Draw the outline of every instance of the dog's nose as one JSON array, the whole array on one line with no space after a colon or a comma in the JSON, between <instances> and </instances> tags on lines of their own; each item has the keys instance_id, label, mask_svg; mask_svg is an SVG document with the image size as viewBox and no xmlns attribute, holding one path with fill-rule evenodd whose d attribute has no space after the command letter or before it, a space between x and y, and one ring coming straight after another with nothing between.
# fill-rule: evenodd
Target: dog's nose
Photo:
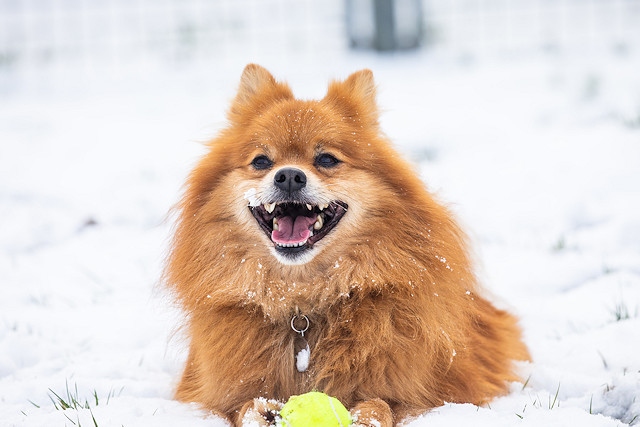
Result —
<instances>
[{"instance_id":1,"label":"dog's nose","mask_svg":"<svg viewBox=\"0 0 640 427\"><path fill-rule=\"evenodd\" d=\"M290 193L301 189L305 187L307 182L307 179L305 174L302 170L294 168L283 168L276 172L274 179L274 185L282 190Z\"/></svg>"}]
</instances>

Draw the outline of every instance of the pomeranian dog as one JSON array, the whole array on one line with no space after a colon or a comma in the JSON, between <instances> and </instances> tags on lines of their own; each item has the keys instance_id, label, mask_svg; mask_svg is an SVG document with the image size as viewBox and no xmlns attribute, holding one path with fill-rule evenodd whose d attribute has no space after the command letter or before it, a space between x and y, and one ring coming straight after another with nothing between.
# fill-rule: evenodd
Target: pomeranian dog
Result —
<instances>
[{"instance_id":1,"label":"pomeranian dog","mask_svg":"<svg viewBox=\"0 0 640 427\"><path fill-rule=\"evenodd\" d=\"M332 82L323 100L296 100L289 86L276 80L266 69L252 63L246 67L228 115L228 126L211 142L208 151L189 176L178 210L177 222L165 272L165 280L188 317L186 329L190 344L188 359L175 396L180 401L195 402L237 425L274 425L278 411L290 396L318 390L340 399L353 415L355 426L392 426L446 402L467 402L479 404L507 391L509 382L518 380L512 361L529 359L516 319L481 296L463 234L448 210L435 200L409 164L398 155L379 128L373 76L369 69L356 72L345 80Z\"/></svg>"}]
</instances>

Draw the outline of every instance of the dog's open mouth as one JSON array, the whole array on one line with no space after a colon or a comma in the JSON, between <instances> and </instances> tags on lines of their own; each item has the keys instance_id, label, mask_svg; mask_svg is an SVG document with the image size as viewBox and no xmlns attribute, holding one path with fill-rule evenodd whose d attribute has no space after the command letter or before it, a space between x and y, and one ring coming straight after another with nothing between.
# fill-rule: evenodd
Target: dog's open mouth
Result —
<instances>
[{"instance_id":1,"label":"dog's open mouth","mask_svg":"<svg viewBox=\"0 0 640 427\"><path fill-rule=\"evenodd\" d=\"M326 236L338 223L348 209L348 205L341 201L333 201L327 204L321 205L304 204L296 202L288 202L268 203L255 206L248 206L260 226L275 245L276 250L285 253L295 253L310 248L317 242Z\"/></svg>"}]
</instances>

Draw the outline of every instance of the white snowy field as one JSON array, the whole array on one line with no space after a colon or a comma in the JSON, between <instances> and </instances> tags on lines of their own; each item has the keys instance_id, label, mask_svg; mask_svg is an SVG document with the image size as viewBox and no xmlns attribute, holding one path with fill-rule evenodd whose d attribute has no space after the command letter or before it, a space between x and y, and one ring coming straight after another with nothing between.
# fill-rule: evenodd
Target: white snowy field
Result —
<instances>
[{"instance_id":1,"label":"white snowy field","mask_svg":"<svg viewBox=\"0 0 640 427\"><path fill-rule=\"evenodd\" d=\"M471 236L483 282L496 301L519 315L534 361L520 366L526 384L512 384L511 393L484 406L446 405L410 422L406 426L640 426L640 51L591 53L587 56L553 54L461 61L427 52L383 57L346 53L326 61L262 61L278 78L288 80L301 98L321 97L329 79L346 77L350 72L366 67L373 69L378 85L382 128L417 166L429 188L452 207ZM176 330L181 320L158 283L171 226L166 217L191 166L203 151L202 143L219 131L245 62L220 67L205 63L170 68L149 64L119 75L75 73L72 67L31 75L26 82L15 76L5 78L0 105L0 426L224 426L226 422L170 398L186 355L186 342ZM64 410L57 395L72 407Z\"/></svg>"}]
</instances>

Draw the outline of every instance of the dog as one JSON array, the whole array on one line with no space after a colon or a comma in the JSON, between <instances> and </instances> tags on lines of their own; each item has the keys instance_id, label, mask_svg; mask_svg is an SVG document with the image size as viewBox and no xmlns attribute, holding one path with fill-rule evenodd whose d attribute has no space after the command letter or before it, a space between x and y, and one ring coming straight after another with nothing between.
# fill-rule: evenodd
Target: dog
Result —
<instances>
[{"instance_id":1,"label":"dog","mask_svg":"<svg viewBox=\"0 0 640 427\"><path fill-rule=\"evenodd\" d=\"M277 81L266 69L252 63L244 69L237 93L228 112L228 124L210 144L206 153L188 177L182 199L177 206L176 224L164 274L165 282L186 314L185 330L190 342L189 355L175 395L179 401L194 402L236 425L274 426L279 410L289 397L314 390L337 397L351 411L355 426L392 426L448 402L483 403L507 391L509 383L519 380L513 361L530 359L515 317L483 298L472 266L465 236L449 211L431 195L410 165L395 150L380 130L374 78L370 70L357 71L344 80L330 82L326 96L319 100L297 100L287 84Z\"/></svg>"}]
</instances>

